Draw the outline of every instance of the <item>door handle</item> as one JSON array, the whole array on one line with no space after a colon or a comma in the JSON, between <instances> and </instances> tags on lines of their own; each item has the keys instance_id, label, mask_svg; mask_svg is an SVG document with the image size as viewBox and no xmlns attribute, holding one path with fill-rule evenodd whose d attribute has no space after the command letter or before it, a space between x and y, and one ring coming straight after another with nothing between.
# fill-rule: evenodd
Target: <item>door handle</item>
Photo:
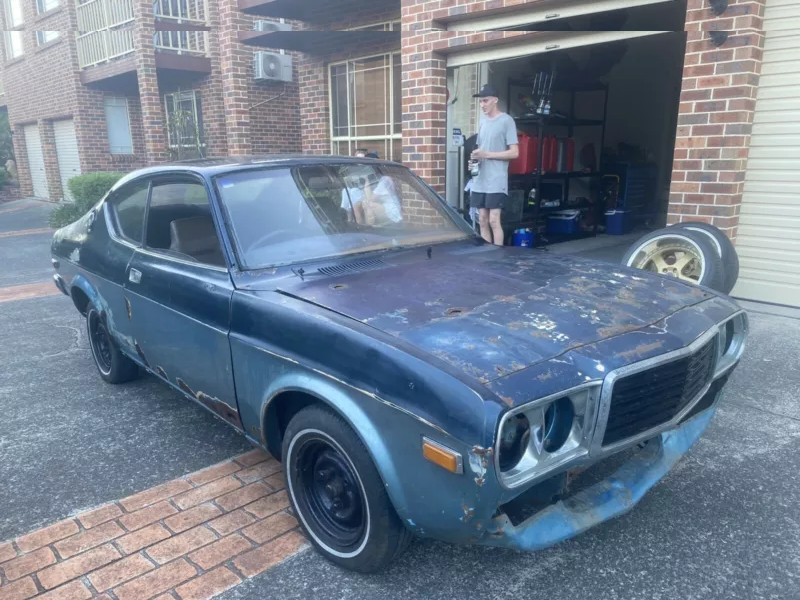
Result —
<instances>
[{"instance_id":1,"label":"door handle","mask_svg":"<svg viewBox=\"0 0 800 600\"><path fill-rule=\"evenodd\" d=\"M129 271L129 281L133 283L140 283L141 279L141 275L142 275L140 271L132 267Z\"/></svg>"}]
</instances>

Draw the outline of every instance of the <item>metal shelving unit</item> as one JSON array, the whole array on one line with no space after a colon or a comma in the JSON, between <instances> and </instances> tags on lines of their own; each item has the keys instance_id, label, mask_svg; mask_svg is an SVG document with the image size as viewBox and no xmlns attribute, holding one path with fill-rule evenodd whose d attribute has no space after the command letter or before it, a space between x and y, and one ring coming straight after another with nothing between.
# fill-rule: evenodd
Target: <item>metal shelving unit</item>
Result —
<instances>
[{"instance_id":1,"label":"metal shelving unit","mask_svg":"<svg viewBox=\"0 0 800 600\"><path fill-rule=\"evenodd\" d=\"M510 181L521 181L526 199L530 189L535 186L534 208L527 216L523 207L522 221L513 226L512 230L522 227L538 227L540 217L549 213L581 207L566 205L569 198L569 182L574 179L598 178L602 176L601 171L591 172L575 171L567 173L556 172L542 173L544 137L546 127L568 127L568 137L573 137L575 127L601 127L601 140L598 155L598 168L604 145L608 103L608 88L606 84L599 83L572 89L557 89L556 92L570 93L570 111L567 117L553 114L515 117L515 122L519 125L535 125L537 129L538 149L538 161L537 170L533 173L522 175L509 175ZM603 91L604 95L602 120L580 119L575 117L575 97L578 92ZM541 200L542 182L548 180L565 180L561 207L541 208ZM596 210L593 231L558 235L548 234L548 242L552 244L557 237L559 241L595 236L597 232L597 224L601 216L599 196L593 205ZM511 99L511 86L533 85L531 81L509 79L507 98ZM593 208L588 203L584 208ZM537 246L539 238L537 234Z\"/></svg>"}]
</instances>

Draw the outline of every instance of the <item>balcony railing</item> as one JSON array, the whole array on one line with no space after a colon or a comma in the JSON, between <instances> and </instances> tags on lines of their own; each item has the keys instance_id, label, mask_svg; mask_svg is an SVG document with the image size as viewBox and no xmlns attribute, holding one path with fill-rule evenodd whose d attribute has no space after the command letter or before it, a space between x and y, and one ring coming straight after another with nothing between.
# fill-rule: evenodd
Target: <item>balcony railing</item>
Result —
<instances>
[{"instance_id":1,"label":"balcony railing","mask_svg":"<svg viewBox=\"0 0 800 600\"><path fill-rule=\"evenodd\" d=\"M134 0L90 0L83 2L78 1L77 12L78 29L77 46L80 68L97 64L123 56L134 51L134 33L131 25L134 20Z\"/></svg>"},{"instance_id":2,"label":"balcony railing","mask_svg":"<svg viewBox=\"0 0 800 600\"><path fill-rule=\"evenodd\" d=\"M134 0L77 0L78 33L77 39L80 68L102 63L134 52ZM176 30L157 30L154 34L155 50L184 54L206 56L208 48L208 35L207 31L181 30L186 27L207 26L207 0L154 0L155 18L170 27L174 26Z\"/></svg>"}]
</instances>

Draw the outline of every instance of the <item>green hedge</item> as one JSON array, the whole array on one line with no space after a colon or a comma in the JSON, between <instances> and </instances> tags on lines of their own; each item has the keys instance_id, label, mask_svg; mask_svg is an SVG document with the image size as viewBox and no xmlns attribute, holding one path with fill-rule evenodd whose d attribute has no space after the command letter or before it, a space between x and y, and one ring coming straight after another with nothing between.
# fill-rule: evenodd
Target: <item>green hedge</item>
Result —
<instances>
[{"instance_id":1,"label":"green hedge","mask_svg":"<svg viewBox=\"0 0 800 600\"><path fill-rule=\"evenodd\" d=\"M113 186L125 174L117 172L97 172L73 177L68 182L69 190L75 202L66 202L59 205L51 212L49 220L52 227L62 227L76 221L90 210Z\"/></svg>"}]
</instances>

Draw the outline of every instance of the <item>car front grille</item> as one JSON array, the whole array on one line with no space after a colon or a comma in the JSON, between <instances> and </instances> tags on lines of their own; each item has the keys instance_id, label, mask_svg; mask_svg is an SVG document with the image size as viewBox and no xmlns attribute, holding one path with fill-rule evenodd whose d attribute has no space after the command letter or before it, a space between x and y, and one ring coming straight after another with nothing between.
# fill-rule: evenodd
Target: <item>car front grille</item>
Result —
<instances>
[{"instance_id":1,"label":"car front grille","mask_svg":"<svg viewBox=\"0 0 800 600\"><path fill-rule=\"evenodd\" d=\"M671 420L695 399L709 381L713 373L716 351L715 338L689 356L643 371L616 380L613 385L608 418L602 445L607 446L637 435Z\"/></svg>"}]
</instances>

